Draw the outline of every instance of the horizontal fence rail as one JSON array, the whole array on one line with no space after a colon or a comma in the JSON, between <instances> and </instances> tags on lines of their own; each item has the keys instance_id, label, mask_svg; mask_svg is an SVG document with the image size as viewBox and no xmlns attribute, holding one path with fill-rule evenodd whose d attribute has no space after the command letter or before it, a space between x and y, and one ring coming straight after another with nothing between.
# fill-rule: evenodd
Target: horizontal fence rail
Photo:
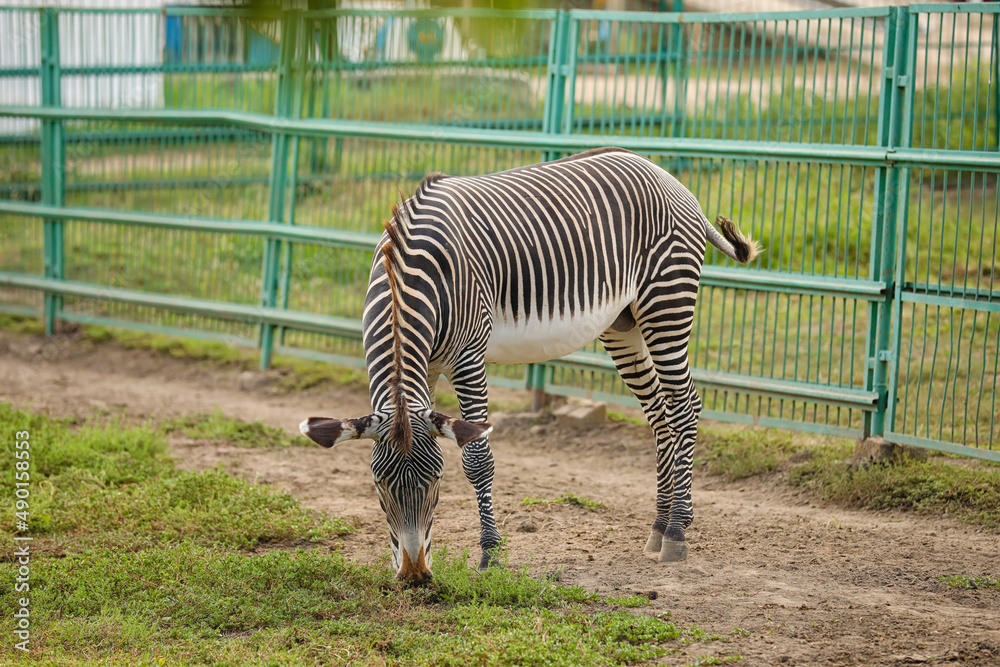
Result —
<instances>
[{"instance_id":1,"label":"horizontal fence rail","mask_svg":"<svg viewBox=\"0 0 1000 667\"><path fill-rule=\"evenodd\" d=\"M276 352L363 366L360 315L372 252L391 204L433 170L461 176L491 172L613 144L651 157L693 190L710 218L719 213L737 220L768 248L752 267L738 266L711 248L707 255L689 352L707 417L850 436L880 435L893 442L1000 460L1000 281L1000 104L997 6L917 5L907 7L743 14L665 13L533 10L263 11L188 6L153 10L0 9L0 311L42 316L50 333L63 321L129 327L259 346L264 367ZM636 405L599 343L551 363L490 369L492 383Z\"/></svg>"}]
</instances>

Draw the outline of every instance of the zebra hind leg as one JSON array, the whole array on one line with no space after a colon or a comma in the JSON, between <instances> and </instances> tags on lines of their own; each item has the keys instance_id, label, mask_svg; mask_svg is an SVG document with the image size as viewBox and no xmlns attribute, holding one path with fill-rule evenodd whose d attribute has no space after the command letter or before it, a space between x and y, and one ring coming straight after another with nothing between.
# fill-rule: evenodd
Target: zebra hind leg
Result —
<instances>
[{"instance_id":1,"label":"zebra hind leg","mask_svg":"<svg viewBox=\"0 0 1000 667\"><path fill-rule=\"evenodd\" d=\"M683 262L668 261L671 255L667 253L660 273L635 306L636 320L652 365L659 380L660 396L664 398L663 417L653 426L657 437L657 514L648 548L659 546L660 562L684 560L689 552L684 533L693 521L691 491L692 458L701 406L700 398L694 388L687 358L687 346L692 326L696 295L696 290L678 290L677 283L683 279L697 278L697 271Z\"/></svg>"},{"instance_id":2,"label":"zebra hind leg","mask_svg":"<svg viewBox=\"0 0 1000 667\"><path fill-rule=\"evenodd\" d=\"M667 401L644 340L638 327L625 331L610 329L599 338L613 360L622 379L638 400L654 434L657 454L657 477L656 516L644 550L660 554L660 561L682 560L685 554L675 554L678 548L676 542L664 539L664 531L669 527L674 495L673 476L668 473L670 457L675 448L673 444L674 435L668 427Z\"/></svg>"},{"instance_id":3,"label":"zebra hind leg","mask_svg":"<svg viewBox=\"0 0 1000 667\"><path fill-rule=\"evenodd\" d=\"M659 549L659 561L664 562L685 560L689 551L684 533L693 521L693 508L691 496L693 456L701 407L701 400L690 381L685 389L672 393L667 403L668 438L657 447L658 509L657 520L654 524L654 534L661 533L663 537ZM661 502L667 510L665 515L659 511Z\"/></svg>"}]
</instances>

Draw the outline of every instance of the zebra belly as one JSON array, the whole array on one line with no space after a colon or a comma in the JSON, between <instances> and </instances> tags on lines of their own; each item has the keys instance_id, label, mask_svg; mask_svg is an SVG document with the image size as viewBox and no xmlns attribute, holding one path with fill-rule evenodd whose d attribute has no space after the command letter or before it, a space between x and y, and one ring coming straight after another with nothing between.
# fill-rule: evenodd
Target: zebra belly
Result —
<instances>
[{"instance_id":1,"label":"zebra belly","mask_svg":"<svg viewBox=\"0 0 1000 667\"><path fill-rule=\"evenodd\" d=\"M490 363L509 364L531 363L551 360L577 351L594 341L602 333L608 329L622 311L631 301L631 297L606 303L594 310L570 315L550 321L532 318L528 321L515 322L498 312L494 313L493 329L485 354L485 360Z\"/></svg>"}]
</instances>

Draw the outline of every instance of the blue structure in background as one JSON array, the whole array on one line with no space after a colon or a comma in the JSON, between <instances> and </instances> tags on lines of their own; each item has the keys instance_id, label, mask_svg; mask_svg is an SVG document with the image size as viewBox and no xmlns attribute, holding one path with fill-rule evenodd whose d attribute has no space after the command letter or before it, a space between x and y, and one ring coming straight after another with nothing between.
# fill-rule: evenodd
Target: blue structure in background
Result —
<instances>
[{"instance_id":1,"label":"blue structure in background","mask_svg":"<svg viewBox=\"0 0 1000 667\"><path fill-rule=\"evenodd\" d=\"M182 16L166 15L165 27L164 63L177 63L181 62L182 52Z\"/></svg>"},{"instance_id":2,"label":"blue structure in background","mask_svg":"<svg viewBox=\"0 0 1000 667\"><path fill-rule=\"evenodd\" d=\"M210 31L222 32L227 30L231 31L236 24L222 24L202 23L197 16L170 15L168 6L165 23L164 64L178 64L189 60L193 62L218 62L239 63L249 65L277 65L280 53L280 45L248 24L242 24L243 37L241 54L232 46L241 43L230 35L226 39L222 39L223 35L218 35L211 42L214 53L207 53L205 36ZM230 48L222 48L225 44Z\"/></svg>"}]
</instances>

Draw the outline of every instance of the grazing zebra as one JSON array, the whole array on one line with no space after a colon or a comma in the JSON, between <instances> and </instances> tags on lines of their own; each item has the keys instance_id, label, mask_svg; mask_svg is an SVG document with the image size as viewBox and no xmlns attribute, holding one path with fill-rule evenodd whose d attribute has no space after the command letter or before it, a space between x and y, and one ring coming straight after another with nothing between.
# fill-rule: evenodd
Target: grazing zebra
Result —
<instances>
[{"instance_id":1,"label":"grazing zebra","mask_svg":"<svg viewBox=\"0 0 1000 667\"><path fill-rule=\"evenodd\" d=\"M395 207L375 253L363 316L364 342L374 414L356 419L309 418L299 426L302 433L327 448L347 439L374 439L371 466L379 500L389 525L393 559L400 579L420 584L430 577L431 526L444 464L436 435L455 440L462 451L463 469L476 491L481 525L482 569L491 565L501 541L491 502L495 463L488 443L486 363L537 363L569 354L599 338L642 407L655 435L657 479L656 515L646 549L659 553L660 562L686 558L685 530L692 522L691 465L701 401L693 386L686 353L707 239L729 257L744 264L755 258L761 248L726 218L717 219L721 234L709 223L692 193L658 165L628 150L608 148L488 175L460 177L427 176L412 197ZM436 380L443 373L450 380L459 400L462 420L446 416L433 409Z\"/></svg>"}]
</instances>

